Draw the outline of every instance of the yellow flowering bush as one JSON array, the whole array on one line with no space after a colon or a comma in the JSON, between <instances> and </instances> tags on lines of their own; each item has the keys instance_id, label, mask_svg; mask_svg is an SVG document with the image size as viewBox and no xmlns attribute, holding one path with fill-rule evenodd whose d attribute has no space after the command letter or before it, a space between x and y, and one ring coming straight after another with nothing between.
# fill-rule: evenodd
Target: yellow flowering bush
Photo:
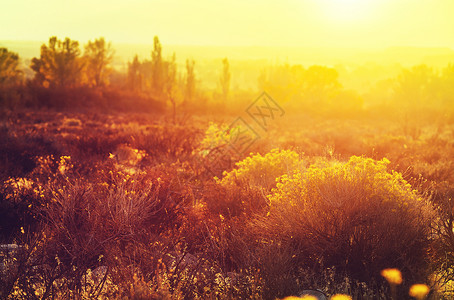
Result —
<instances>
[{"instance_id":1,"label":"yellow flowering bush","mask_svg":"<svg viewBox=\"0 0 454 300\"><path fill-rule=\"evenodd\" d=\"M383 204L396 200L395 204L401 207L408 207L409 201L416 202L422 201L403 178L401 174L397 172L387 173L387 166L389 162L386 158L380 161L375 161L372 159L353 156L347 163L333 162L324 162L317 165L313 165L308 168L306 172L302 172L291 175L286 174L281 177L277 185L277 189L268 197L272 202L285 204L306 206L307 200L311 203L322 202L334 207L346 205L346 200L341 197L340 193L345 193L356 192L358 188L370 198L381 197ZM359 201L369 201L365 198L358 198ZM301 196L301 194L308 196L310 195L310 199Z\"/></svg>"},{"instance_id":2,"label":"yellow flowering bush","mask_svg":"<svg viewBox=\"0 0 454 300\"><path fill-rule=\"evenodd\" d=\"M352 297L344 294L337 294L333 295L330 299L331 300L352 300Z\"/></svg>"},{"instance_id":3,"label":"yellow flowering bush","mask_svg":"<svg viewBox=\"0 0 454 300\"><path fill-rule=\"evenodd\" d=\"M275 185L276 179L284 174L291 173L300 167L301 163L299 156L296 152L289 150L272 149L270 152L264 155L258 154L248 157L243 160L236 163L236 168L229 172L224 172L224 177L216 181L223 186L231 186L248 184L249 186L260 187L269 190Z\"/></svg>"},{"instance_id":4,"label":"yellow flowering bush","mask_svg":"<svg viewBox=\"0 0 454 300\"><path fill-rule=\"evenodd\" d=\"M289 296L282 299L283 300L317 300L317 298L313 296L309 295L306 295L301 297L293 296Z\"/></svg>"},{"instance_id":5,"label":"yellow flowering bush","mask_svg":"<svg viewBox=\"0 0 454 300\"><path fill-rule=\"evenodd\" d=\"M257 222L258 233L268 244L273 243L281 247L288 247L295 266L318 264L320 268L333 267L351 277L362 281L379 280L380 271L391 263L407 274L408 279L424 279L428 274L424 274L428 263L427 251L431 240L431 223L435 215L434 208L405 181L400 173L386 170L389 161L385 159L378 161L368 158L352 156L348 162L325 162L310 166L292 174L284 174L279 180L276 187L268 197L271 206L267 217ZM409 266L418 266L419 272L410 272Z\"/></svg>"}]
</instances>

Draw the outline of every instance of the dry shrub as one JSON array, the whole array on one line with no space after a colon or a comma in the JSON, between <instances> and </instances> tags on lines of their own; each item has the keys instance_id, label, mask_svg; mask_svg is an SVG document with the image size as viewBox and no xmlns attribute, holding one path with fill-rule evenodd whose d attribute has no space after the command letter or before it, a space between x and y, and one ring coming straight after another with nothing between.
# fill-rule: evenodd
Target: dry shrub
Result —
<instances>
[{"instance_id":1,"label":"dry shrub","mask_svg":"<svg viewBox=\"0 0 454 300\"><path fill-rule=\"evenodd\" d=\"M62 110L66 110L91 111L95 110L113 112L156 112L161 113L165 111L165 104L161 101L154 99L147 95L130 92L123 89L106 87L98 88L91 88L87 86L69 87L60 87L46 88L39 85L32 81L28 81L26 85L22 90L17 106L21 107L25 106L29 107ZM6 103L3 106L11 106Z\"/></svg>"},{"instance_id":2,"label":"dry shrub","mask_svg":"<svg viewBox=\"0 0 454 300\"><path fill-rule=\"evenodd\" d=\"M431 188L435 191L432 196L433 201L437 206L440 213L440 217L437 221L434 227L436 231L436 240L434 244L434 250L432 260L432 262L437 269L436 281L440 286L440 290L452 294L454 290L452 283L454 280L454 203L454 187L446 182L442 182Z\"/></svg>"},{"instance_id":3,"label":"dry shrub","mask_svg":"<svg viewBox=\"0 0 454 300\"><path fill-rule=\"evenodd\" d=\"M49 201L39 209L43 224L41 230L35 234L41 237L39 242L34 246L29 246L32 252L29 260L24 267L15 289L22 293L36 290L42 297L79 297L89 290L97 292L97 283L86 282L88 272L100 266L107 266L109 280L116 285L129 284L134 274L143 274L148 282L153 279L160 258L164 257L166 252L178 243L178 228L183 220L184 197L172 193L173 186L169 174L159 170L153 171L148 174L141 174L133 176L119 172L109 171L95 182L71 179L70 174L56 175L40 188L38 198L43 198Z\"/></svg>"},{"instance_id":4,"label":"dry shrub","mask_svg":"<svg viewBox=\"0 0 454 300\"><path fill-rule=\"evenodd\" d=\"M247 185L243 186L235 184L226 187L215 183L207 183L205 187L203 199L204 203L205 203L210 214L217 215L221 215L226 218L241 217L248 219L252 217L256 213L262 212L264 208L268 207L268 202L265 195L260 190L252 188Z\"/></svg>"},{"instance_id":5,"label":"dry shrub","mask_svg":"<svg viewBox=\"0 0 454 300\"><path fill-rule=\"evenodd\" d=\"M83 162L88 157L94 157L98 156L103 157L108 157L109 153L113 153L118 146L129 142L131 138L120 132L116 132L103 128L97 128L96 131L85 130L79 133L79 135L67 137L64 141L65 147L69 150Z\"/></svg>"},{"instance_id":6,"label":"dry shrub","mask_svg":"<svg viewBox=\"0 0 454 300\"><path fill-rule=\"evenodd\" d=\"M81 279L88 269L93 268L98 265L98 261L103 253L103 249L102 245L106 237L102 235L97 219L96 212L92 211L95 207L95 202L91 188L80 183L72 184L68 183L64 186L53 190L51 202L43 212L46 220L46 224L43 229L44 239L42 246L41 253L42 267L48 268L52 271L47 280L53 277L57 280L61 276L68 290L78 294L81 290L82 286Z\"/></svg>"},{"instance_id":7,"label":"dry shrub","mask_svg":"<svg viewBox=\"0 0 454 300\"><path fill-rule=\"evenodd\" d=\"M0 243L15 243L20 242L18 238L21 228L28 231L36 229L38 221L38 209L43 203L37 191L38 186L37 183L26 178L10 178L0 184Z\"/></svg>"},{"instance_id":8,"label":"dry shrub","mask_svg":"<svg viewBox=\"0 0 454 300\"><path fill-rule=\"evenodd\" d=\"M265 148L263 144L255 133L245 128L240 124L234 126L235 122L229 126L225 124L218 125L214 123L210 123L210 124L205 132L204 136L194 153L196 158L199 162L210 173L210 177L221 177L224 172L231 170L234 165L234 163L247 157L248 153L247 151L256 151L260 148ZM247 149L243 147L247 145Z\"/></svg>"},{"instance_id":9,"label":"dry shrub","mask_svg":"<svg viewBox=\"0 0 454 300\"><path fill-rule=\"evenodd\" d=\"M262 243L258 251L259 260L264 269L272 269L269 264L280 260L284 261L278 270L294 274L299 267L307 267L322 271L326 267L335 267L340 274L345 274L351 279L366 282L380 281L380 271L387 267L397 267L403 272L408 281L426 279L429 273L427 252L431 241L431 223L435 215L432 206L407 184L399 173L387 171L388 160L377 161L359 157L353 157L346 163L334 162L319 166L313 166L304 171L290 176L284 175L269 197L271 203L269 215L255 222L255 229ZM262 251L266 257L260 260ZM275 273L268 276L274 277L279 275ZM266 254L272 249L273 255Z\"/></svg>"},{"instance_id":10,"label":"dry shrub","mask_svg":"<svg viewBox=\"0 0 454 300\"><path fill-rule=\"evenodd\" d=\"M181 161L188 159L192 152L195 146L199 132L199 130L190 126L168 125L164 126L158 125L151 125L142 130L136 130L131 132L132 140L132 146L140 150L144 150L155 160L160 162L177 159Z\"/></svg>"},{"instance_id":11,"label":"dry shrub","mask_svg":"<svg viewBox=\"0 0 454 300\"><path fill-rule=\"evenodd\" d=\"M105 187L105 192L103 201L99 204L98 211L105 211L104 219L104 227L109 231L109 235L118 236L127 236L145 231L159 233L173 226L178 220L178 212L182 207L178 199L170 197L169 184L165 178L157 177L147 180L139 176L135 177L128 175L124 175L122 181L116 180L111 183L99 183Z\"/></svg>"},{"instance_id":12,"label":"dry shrub","mask_svg":"<svg viewBox=\"0 0 454 300\"><path fill-rule=\"evenodd\" d=\"M8 177L23 176L32 171L36 166L34 160L35 156L43 155L56 154L58 152L52 145L49 139L44 134L40 134L32 131L18 134L14 126L0 126L0 140L2 141L0 144L0 180L7 179Z\"/></svg>"}]
</instances>

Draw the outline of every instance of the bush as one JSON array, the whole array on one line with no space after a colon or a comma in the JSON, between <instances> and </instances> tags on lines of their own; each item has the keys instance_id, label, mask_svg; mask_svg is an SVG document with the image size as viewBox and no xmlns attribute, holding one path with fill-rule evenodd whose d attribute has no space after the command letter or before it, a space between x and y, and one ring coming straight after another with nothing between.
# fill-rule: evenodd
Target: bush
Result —
<instances>
[{"instance_id":1,"label":"bush","mask_svg":"<svg viewBox=\"0 0 454 300\"><path fill-rule=\"evenodd\" d=\"M454 290L453 284L454 280L454 209L454 186L453 186L445 182L439 184L436 184L431 188L435 191L432 196L432 200L437 206L441 216L437 221L435 225L436 234L437 238L434 244L434 251L432 259L435 266L438 267L438 273L436 277L437 282L441 289L452 294Z\"/></svg>"},{"instance_id":2,"label":"bush","mask_svg":"<svg viewBox=\"0 0 454 300\"><path fill-rule=\"evenodd\" d=\"M171 126L153 125L149 125L144 128L132 128L128 131L126 131L132 138L132 144L138 149L145 150L155 162L180 161L185 161L191 156L196 143L199 132L197 129L191 126L183 126L175 125Z\"/></svg>"},{"instance_id":3,"label":"bush","mask_svg":"<svg viewBox=\"0 0 454 300\"><path fill-rule=\"evenodd\" d=\"M226 187L238 185L243 186L248 185L252 187L263 189L268 192L276 185L276 179L285 174L291 173L301 165L301 162L297 153L293 151L287 150L272 149L270 152L263 156L259 154L248 157L241 161L236 163L237 168L229 172L224 172L224 176L221 180L217 180L219 184Z\"/></svg>"},{"instance_id":4,"label":"bush","mask_svg":"<svg viewBox=\"0 0 454 300\"><path fill-rule=\"evenodd\" d=\"M262 242L261 251L269 252L272 248L273 255L266 254L268 258L261 261L264 265L277 261L287 261L280 266L280 272L296 272L298 268L311 266L316 270L322 270L327 267L334 267L340 274L344 274L355 280L372 283L381 281L380 271L387 267L398 267L409 281L424 280L429 274L427 253L431 240L431 221L435 214L432 206L407 184L401 174L387 171L388 160L377 161L360 157L352 157L347 163L335 162L325 163L291 175L283 175L273 192L269 197L271 203L269 215L254 223ZM269 274L272 278L278 274Z\"/></svg>"},{"instance_id":5,"label":"bush","mask_svg":"<svg viewBox=\"0 0 454 300\"><path fill-rule=\"evenodd\" d=\"M19 293L37 290L43 298L50 295L60 297L58 293L62 291L75 297L83 294L88 286L85 281L88 272L99 267L106 268L109 279L116 284L126 281L130 274L137 272L144 274L150 280L154 278L159 259L178 241L178 230L184 218L184 208L188 205L185 197L186 193L176 194L178 187L173 181L170 171L149 169L147 173L131 175L118 171L108 170L110 164L106 163L101 170L92 170L96 175L89 181L75 178L74 169L69 157L64 156L57 161L51 157L44 158L38 162L39 167L32 173L38 177L34 182L24 179L12 179L5 183L5 192L11 201L24 198L28 200L29 209L37 215L41 224L38 228L29 228L31 222L20 219L14 229L18 236L25 236L20 241L30 252L23 264L14 289ZM11 292L11 287L0 287L0 292L7 294ZM26 236L39 241L33 243L26 240ZM51 286L58 287L54 292Z\"/></svg>"},{"instance_id":6,"label":"bush","mask_svg":"<svg viewBox=\"0 0 454 300\"><path fill-rule=\"evenodd\" d=\"M254 155L236 163L237 168L229 172L225 171L222 179L215 178L215 183L210 182L206 185L203 199L207 206L209 212L216 216L220 214L227 218L231 217L242 216L248 219L268 206L268 202L266 195L276 183L276 179L285 173L293 171L300 163L298 154L292 151L274 149L270 152L263 156L259 154Z\"/></svg>"},{"instance_id":7,"label":"bush","mask_svg":"<svg viewBox=\"0 0 454 300\"><path fill-rule=\"evenodd\" d=\"M253 131L240 124L234 126L234 123L229 126L224 124L218 125L214 123L210 123L198 148L195 152L197 158L200 162L209 172L211 177L220 177L225 171L229 171L233 168L233 163L244 158L248 155L246 150L256 149L258 145L252 146L257 141L258 137Z\"/></svg>"}]
</instances>

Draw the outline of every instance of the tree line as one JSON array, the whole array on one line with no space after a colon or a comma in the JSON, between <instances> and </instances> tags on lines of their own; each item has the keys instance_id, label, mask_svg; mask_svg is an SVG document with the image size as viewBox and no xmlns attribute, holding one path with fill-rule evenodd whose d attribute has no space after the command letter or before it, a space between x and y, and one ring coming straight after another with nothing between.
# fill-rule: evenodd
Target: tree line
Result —
<instances>
[{"instance_id":1,"label":"tree line","mask_svg":"<svg viewBox=\"0 0 454 300\"><path fill-rule=\"evenodd\" d=\"M195 61L187 58L184 73L178 70L175 53L169 57L165 58L162 53L162 46L157 36L154 37L152 50L149 59L139 60L138 54L128 63L126 74L120 74L113 68L114 50L110 42L106 42L103 37L88 42L84 46L82 51L79 42L66 37L63 41L54 36L49 38L48 43L41 46L39 57L34 57L31 61L30 68L35 72L32 79L25 80L24 72L21 68L19 55L4 48L0 48L0 89L4 91L25 84L46 89L71 89L81 87L100 89L111 87L116 85L133 93L139 94L171 105L174 118L176 113L176 108L178 104L184 105L193 101L197 94L197 81L195 69ZM230 72L228 58L222 60L223 72L220 78L223 98L227 100L230 87ZM111 84L115 73L122 78L116 84Z\"/></svg>"},{"instance_id":2,"label":"tree line","mask_svg":"<svg viewBox=\"0 0 454 300\"><path fill-rule=\"evenodd\" d=\"M163 56L163 48L157 36L155 36L149 58L139 59L138 54L128 62L126 72L121 73L113 67L114 51L110 42L106 42L102 37L86 43L82 51L79 42L66 37L63 41L55 37L50 37L48 43L41 46L39 57L32 58L30 67L34 72L33 78L25 80L24 72L21 68L19 55L4 48L0 48L0 105L9 100L24 97L24 86L33 87L29 93L39 98L33 102L38 103L47 97L38 97L46 91L75 89L82 87L98 91L115 90L117 98L125 98L124 90L128 92L131 98L143 97L144 102L153 100L162 106L170 108L175 119L177 107L186 107L195 103L201 106L205 105L200 100L202 92L198 86L199 81L196 75L196 62L192 59L186 59L184 68L178 68L175 53L167 57ZM258 89L266 91L283 103L290 102L295 108L313 110L318 108L342 110L354 113L363 108L363 103L378 98L383 103L395 106L423 108L427 106L439 108L451 105L454 96L454 65L450 64L438 72L425 64L408 68L402 68L398 76L379 82L376 88L365 94L360 94L354 90L345 90L335 68L315 65L307 68L300 65L285 64L263 68L258 78ZM231 97L231 75L229 60L225 57L222 61L222 69L219 76L219 84L221 103L226 103Z\"/></svg>"},{"instance_id":3,"label":"tree line","mask_svg":"<svg viewBox=\"0 0 454 300\"><path fill-rule=\"evenodd\" d=\"M355 90L349 90L344 88L338 73L335 68L315 65L306 68L300 65L283 64L263 69L258 79L258 85L261 90L265 90L283 102L288 102L292 105L306 110L323 109L354 112L363 107L363 103L372 103L373 98L381 98L372 104L397 107L407 110L423 110L428 107L439 109L453 108L454 98L454 64L449 64L440 70L435 69L424 64L401 69L397 76L378 81L375 86L367 93L360 94Z\"/></svg>"},{"instance_id":4,"label":"tree line","mask_svg":"<svg viewBox=\"0 0 454 300\"><path fill-rule=\"evenodd\" d=\"M35 72L34 81L38 84L44 87L54 88L59 87L73 87L85 84L89 86L102 86L108 83L109 74L111 70L110 65L113 58L113 51L110 44L105 42L104 37L93 41L89 41L85 46L83 56L80 49L79 43L68 38L62 41L52 36L49 40L48 45L42 44L39 58L33 58L31 62L31 69Z\"/></svg>"}]
</instances>

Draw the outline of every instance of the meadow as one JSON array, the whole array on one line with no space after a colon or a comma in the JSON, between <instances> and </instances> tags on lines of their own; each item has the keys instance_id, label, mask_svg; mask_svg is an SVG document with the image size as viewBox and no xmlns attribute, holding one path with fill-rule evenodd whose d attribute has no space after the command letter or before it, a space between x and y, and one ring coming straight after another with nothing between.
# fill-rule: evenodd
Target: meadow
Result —
<instances>
[{"instance_id":1,"label":"meadow","mask_svg":"<svg viewBox=\"0 0 454 300\"><path fill-rule=\"evenodd\" d=\"M361 92L343 88L338 70L327 66L276 65L263 69L258 76L258 89L254 91L231 88L228 59L222 60L219 89L214 93L196 86L194 62L187 60L185 77L176 77L175 58L162 59L158 39L150 61L130 60L127 75L113 70L106 76L91 69L90 51L79 61L84 68L79 77L62 75L46 65L50 50L58 57L60 46L77 48L70 42L50 39L48 49L43 45L40 58L32 60L33 78L1 81L0 140L0 241L2 245L0 288L0 298L12 299L274 299L299 294L302 290L318 289L329 295L344 294L356 299L410 299L409 290L414 284L425 284L430 289L426 299L451 299L453 295L454 233L454 111L452 107L452 64L438 71L425 65L399 69L397 77L376 80L369 90ZM385 269L398 269L403 279L395 281L382 274ZM78 55L66 55L65 66L78 65Z\"/></svg>"}]
</instances>

